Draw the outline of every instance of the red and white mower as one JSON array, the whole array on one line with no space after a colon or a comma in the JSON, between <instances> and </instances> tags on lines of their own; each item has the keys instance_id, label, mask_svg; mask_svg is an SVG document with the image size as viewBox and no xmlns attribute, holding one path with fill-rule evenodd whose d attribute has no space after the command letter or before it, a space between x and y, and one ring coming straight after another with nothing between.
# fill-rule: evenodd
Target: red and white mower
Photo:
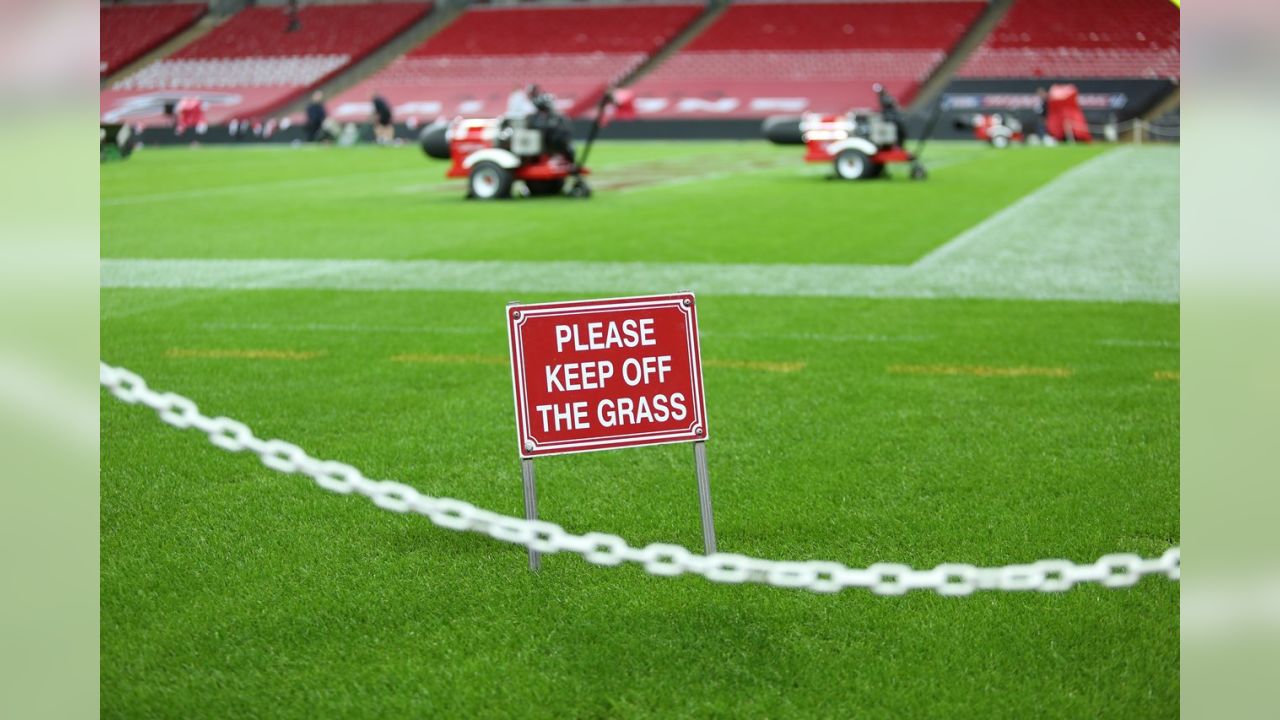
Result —
<instances>
[{"instance_id":1,"label":"red and white mower","mask_svg":"<svg viewBox=\"0 0 1280 720\"><path fill-rule=\"evenodd\" d=\"M846 114L838 115L805 114L801 120L800 129L802 138L807 147L805 162L833 162L836 177L846 180L862 180L880 177L889 163L910 163L910 177L914 180L924 180L928 174L917 155L906 150L899 142L899 126L886 118L883 113L856 110Z\"/></svg>"},{"instance_id":2,"label":"red and white mower","mask_svg":"<svg viewBox=\"0 0 1280 720\"><path fill-rule=\"evenodd\" d=\"M518 180L529 197L563 195L567 186L569 197L588 198L592 192L584 177L589 174L585 161L614 97L607 91L600 99L595 119L580 157L574 158L569 120L545 105L540 112L524 116L478 119L456 118L444 133L451 165L445 177L468 179L468 199L491 200L510 198ZM424 148L430 156L438 157L438 143L424 139Z\"/></svg>"}]
</instances>

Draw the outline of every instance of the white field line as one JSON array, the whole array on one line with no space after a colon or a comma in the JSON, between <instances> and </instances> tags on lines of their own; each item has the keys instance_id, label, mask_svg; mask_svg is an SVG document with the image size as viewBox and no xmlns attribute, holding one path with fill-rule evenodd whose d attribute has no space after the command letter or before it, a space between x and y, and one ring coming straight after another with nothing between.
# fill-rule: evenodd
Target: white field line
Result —
<instances>
[{"instance_id":1,"label":"white field line","mask_svg":"<svg viewBox=\"0 0 1280 720\"><path fill-rule=\"evenodd\" d=\"M401 334L491 334L504 332L503 328L494 329L477 326L462 327L450 326L394 326L327 323L287 323L212 322L201 325L204 329L223 330L244 330L283 331L312 331L330 333Z\"/></svg>"},{"instance_id":2,"label":"white field line","mask_svg":"<svg viewBox=\"0 0 1280 720\"><path fill-rule=\"evenodd\" d=\"M177 294L167 293L142 301L131 299L127 306L110 308L104 303L100 314L102 319L121 319L149 313L158 310L163 310L207 300L225 295L227 291L214 291L210 292L188 293Z\"/></svg>"},{"instance_id":3,"label":"white field line","mask_svg":"<svg viewBox=\"0 0 1280 720\"><path fill-rule=\"evenodd\" d=\"M405 168L374 173L364 173L303 178L260 183L221 186L169 192L115 197L102 199L100 205L109 207L140 204L248 193L257 193L332 184L353 183L411 174L422 175L428 168Z\"/></svg>"},{"instance_id":4,"label":"white field line","mask_svg":"<svg viewBox=\"0 0 1280 720\"><path fill-rule=\"evenodd\" d=\"M785 168L794 168L795 162L791 158L766 165L748 166L736 169L729 168L706 173L687 175L674 175L670 178L648 182L642 182L629 185L624 179L611 178L601 184L601 188L609 188L611 183L624 185L616 192L629 193L683 185L696 182L711 182L732 177L776 171ZM973 160L976 156L953 158L926 164L929 170L964 164ZM807 174L818 176L825 174L832 175L833 171L829 165L823 165L820 169L806 168Z\"/></svg>"},{"instance_id":5,"label":"white field line","mask_svg":"<svg viewBox=\"0 0 1280 720\"><path fill-rule=\"evenodd\" d=\"M780 163L758 166L748 166L735 169L724 169L712 172L687 175L674 174L669 177L648 182L643 181L632 183L625 177L610 177L601 181L600 188L605 189L620 185L615 192L630 193L662 188L678 186L696 182L711 182L731 177L773 171L792 163Z\"/></svg>"},{"instance_id":6,"label":"white field line","mask_svg":"<svg viewBox=\"0 0 1280 720\"><path fill-rule=\"evenodd\" d=\"M398 326L331 323L212 322L202 323L201 328L213 330L259 330L269 332L285 332L310 331L332 333L392 334L416 334L485 335L500 334L505 331L501 328L474 326ZM932 335L835 334L831 333L702 331L700 336L742 339L774 339L842 343L910 343L929 342L936 338Z\"/></svg>"},{"instance_id":7,"label":"white field line","mask_svg":"<svg viewBox=\"0 0 1280 720\"><path fill-rule=\"evenodd\" d=\"M1149 348L1180 349L1180 342L1175 340L1139 339L1113 338L1104 338L1096 341L1095 344L1103 346L1114 347L1132 347Z\"/></svg>"},{"instance_id":8,"label":"white field line","mask_svg":"<svg viewBox=\"0 0 1280 720\"><path fill-rule=\"evenodd\" d=\"M372 260L185 260L103 259L101 287L246 289L293 288L348 290L463 291L542 294L649 293L685 288L709 295L927 298L969 298L1174 303L1178 301L1178 151L1150 148L1109 152L1078 166L960 235L950 243L910 266L528 261Z\"/></svg>"},{"instance_id":9,"label":"white field line","mask_svg":"<svg viewBox=\"0 0 1280 720\"><path fill-rule=\"evenodd\" d=\"M1165 148L1138 149L1130 147L1105 153L1069 171L917 262L911 269L914 282L948 296L981 297L1021 296L1126 301L1177 302L1179 294L1178 150Z\"/></svg>"},{"instance_id":10,"label":"white field line","mask_svg":"<svg viewBox=\"0 0 1280 720\"><path fill-rule=\"evenodd\" d=\"M917 260L914 265L918 267L927 267L944 259L953 253L965 247L976 239L988 234L1003 223L1008 222L1008 218L1023 215L1044 196L1053 194L1060 183L1078 175L1087 175L1094 172L1092 166L1108 156L1117 154L1113 151L1095 157L1075 166L1014 202Z\"/></svg>"},{"instance_id":11,"label":"white field line","mask_svg":"<svg viewBox=\"0 0 1280 720\"><path fill-rule=\"evenodd\" d=\"M209 330L257 330L267 332L315 332L348 334L471 335L495 335L504 332L501 328L478 326L397 326L336 323L211 322L205 322L200 327ZM790 340L806 342L887 344L935 342L939 339L937 335L925 334L902 335L756 331L752 332L703 330L700 336L712 338ZM1110 347L1128 347L1174 349L1179 347L1178 341L1152 339L1103 338L1093 341L1095 345Z\"/></svg>"}]
</instances>

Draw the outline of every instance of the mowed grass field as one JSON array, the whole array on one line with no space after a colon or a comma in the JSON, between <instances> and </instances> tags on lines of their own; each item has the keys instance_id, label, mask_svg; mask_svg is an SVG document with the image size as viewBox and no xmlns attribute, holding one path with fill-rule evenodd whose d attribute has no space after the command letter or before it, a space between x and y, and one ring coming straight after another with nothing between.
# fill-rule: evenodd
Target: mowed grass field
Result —
<instances>
[{"instance_id":1,"label":"mowed grass field","mask_svg":"<svg viewBox=\"0 0 1280 720\"><path fill-rule=\"evenodd\" d=\"M720 550L779 559L1001 565L1054 557L1088 562L1113 551L1157 555L1178 542L1178 306L1141 271L1176 256L1177 195L1139 190L1176 185L1177 150L1066 147L996 151L970 143L929 147L930 180L842 184L799 162L802 150L755 143L603 143L596 149L596 198L473 203L415 148L150 149L102 169L102 357L258 431L421 490L516 516L522 508L502 310L506 302L694 289L698 299L711 437L708 452ZM541 574L529 573L522 549L318 490L308 479L271 472L251 456L227 452L102 394L101 575L101 703L104 717L480 717L507 718L834 717L1170 717L1178 715L1178 585L1156 577L1124 591L1084 585L1069 592L882 597L855 590L833 595L646 575L638 567L598 568L574 556L545 556ZM572 531L617 533L634 545L666 541L701 548L692 452L682 445L545 459L538 464L540 515ZM1111 226L1135 247L1063 254L1062 231L1085 246ZM1061 294L1037 278L1090 272L1107 279ZM671 268L719 274L714 285L669 286ZM348 260L387 261L357 285L345 287ZM860 286L863 272L903 279L889 290ZM984 289L1039 261L1046 265L992 294ZM1113 200L1082 199L1068 183L1096 187ZM950 284L910 283L924 269ZM772 276L795 292L761 290Z\"/></svg>"}]
</instances>

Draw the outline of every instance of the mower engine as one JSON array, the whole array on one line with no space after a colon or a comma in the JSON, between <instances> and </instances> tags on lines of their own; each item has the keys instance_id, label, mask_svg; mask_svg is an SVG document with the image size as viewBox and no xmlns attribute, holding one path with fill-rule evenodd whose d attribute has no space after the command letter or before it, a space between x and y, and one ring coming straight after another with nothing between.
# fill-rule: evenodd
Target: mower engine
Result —
<instances>
[{"instance_id":1,"label":"mower engine","mask_svg":"<svg viewBox=\"0 0 1280 720\"><path fill-rule=\"evenodd\" d=\"M837 177L847 180L859 180L880 177L883 173L886 165L892 163L910 163L912 179L925 179L926 171L915 156L902 147L898 125L888 119L881 113L869 111L853 111L842 115L805 114L801 119L800 128L802 138L807 147L805 162L833 162Z\"/></svg>"}]
</instances>

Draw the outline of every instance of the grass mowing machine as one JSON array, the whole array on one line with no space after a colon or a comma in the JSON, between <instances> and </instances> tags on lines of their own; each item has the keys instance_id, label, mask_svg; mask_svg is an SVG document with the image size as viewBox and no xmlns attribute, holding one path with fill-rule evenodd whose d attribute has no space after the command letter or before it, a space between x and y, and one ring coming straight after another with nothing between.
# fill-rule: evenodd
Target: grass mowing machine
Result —
<instances>
[{"instance_id":1,"label":"grass mowing machine","mask_svg":"<svg viewBox=\"0 0 1280 720\"><path fill-rule=\"evenodd\" d=\"M862 180L882 177L887 165L894 163L910 164L910 179L919 180L927 179L927 172L917 155L910 152L900 144L901 125L888 119L884 113L860 110L839 115L805 114L801 120L800 129L803 141L807 147L805 162L832 162L836 176L844 180Z\"/></svg>"},{"instance_id":2,"label":"grass mowing machine","mask_svg":"<svg viewBox=\"0 0 1280 720\"><path fill-rule=\"evenodd\" d=\"M608 110L615 101L612 92L605 92L598 101L596 114L580 157L575 154L572 144L571 125L566 117L556 112L550 95L535 99L536 112L523 116L477 119L457 118L445 128L439 126L423 135L423 149L429 156L452 161L446 177L468 179L468 199L490 200L511 198L514 190L525 196L533 197L565 195L578 198L590 198L591 190L584 177L590 173L585 163ZM517 182L524 186L520 192Z\"/></svg>"}]
</instances>

